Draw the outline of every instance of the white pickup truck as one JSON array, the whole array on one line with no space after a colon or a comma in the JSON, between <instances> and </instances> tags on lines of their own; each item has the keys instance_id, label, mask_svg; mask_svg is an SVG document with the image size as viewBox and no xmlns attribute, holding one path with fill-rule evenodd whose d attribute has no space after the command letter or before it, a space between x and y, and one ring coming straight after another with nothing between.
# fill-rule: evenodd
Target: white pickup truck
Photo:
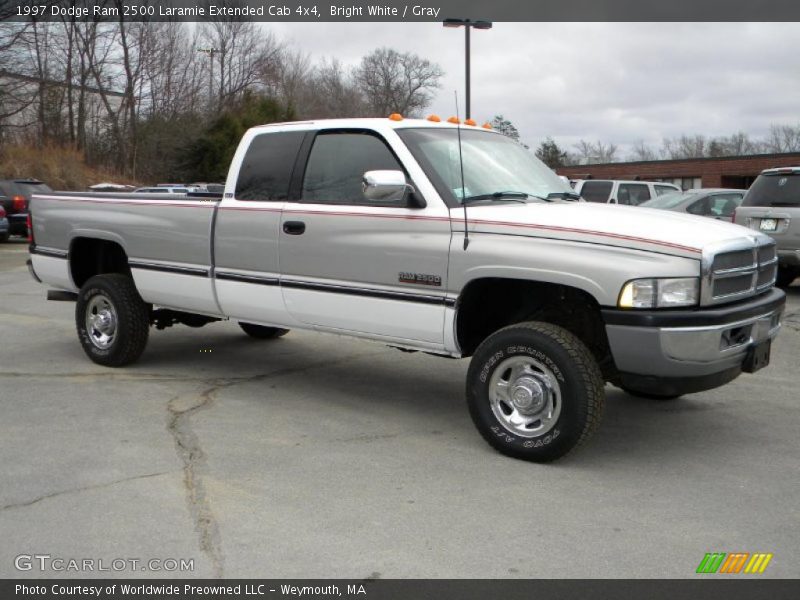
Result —
<instances>
[{"instance_id":1,"label":"white pickup truck","mask_svg":"<svg viewBox=\"0 0 800 600\"><path fill-rule=\"evenodd\" d=\"M777 264L774 242L767 236L736 225L656 210L579 202L566 184L523 147L495 132L472 126L395 117L274 124L253 128L245 134L235 155L222 198L122 194L50 193L35 195L31 204L31 271L37 279L56 289L51 295L76 299L77 333L85 353L98 364L117 367L136 361L145 349L149 328L184 323L194 326L221 319L236 319L248 335L269 340L297 328L362 337L405 349L456 358L472 357L466 388L468 407L478 430L493 447L510 456L541 462L556 459L587 439L600 421L606 381L637 395L666 399L715 387L768 364L771 341L779 330L785 296L774 286Z\"/></svg>"}]
</instances>

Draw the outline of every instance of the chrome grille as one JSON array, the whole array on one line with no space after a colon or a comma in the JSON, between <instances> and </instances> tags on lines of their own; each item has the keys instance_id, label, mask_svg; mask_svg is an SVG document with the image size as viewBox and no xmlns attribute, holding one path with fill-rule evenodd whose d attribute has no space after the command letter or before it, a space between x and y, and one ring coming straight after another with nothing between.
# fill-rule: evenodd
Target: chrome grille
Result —
<instances>
[{"instance_id":1,"label":"chrome grille","mask_svg":"<svg viewBox=\"0 0 800 600\"><path fill-rule=\"evenodd\" d=\"M715 304L733 301L759 293L768 289L774 284L777 273L777 256L774 242L765 236L724 244L714 252L704 252L703 263L703 304Z\"/></svg>"}]
</instances>

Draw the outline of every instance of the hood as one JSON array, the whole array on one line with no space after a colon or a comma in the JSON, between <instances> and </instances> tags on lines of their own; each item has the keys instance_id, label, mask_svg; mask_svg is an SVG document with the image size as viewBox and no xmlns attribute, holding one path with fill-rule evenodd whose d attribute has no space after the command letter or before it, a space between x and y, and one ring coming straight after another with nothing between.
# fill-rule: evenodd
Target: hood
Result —
<instances>
[{"instance_id":1,"label":"hood","mask_svg":"<svg viewBox=\"0 0 800 600\"><path fill-rule=\"evenodd\" d=\"M689 257L698 258L704 247L723 241L750 237L769 238L744 227L713 219L664 210L606 204L580 202L522 203L468 206L469 232L533 236L624 247ZM451 217L454 223L463 220L463 208L451 209Z\"/></svg>"}]
</instances>

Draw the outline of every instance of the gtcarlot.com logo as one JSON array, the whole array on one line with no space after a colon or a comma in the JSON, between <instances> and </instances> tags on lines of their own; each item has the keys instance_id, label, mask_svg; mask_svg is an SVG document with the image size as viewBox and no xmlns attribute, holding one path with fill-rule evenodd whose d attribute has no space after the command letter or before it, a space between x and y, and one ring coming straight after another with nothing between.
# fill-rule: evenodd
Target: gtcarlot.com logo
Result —
<instances>
[{"instance_id":1,"label":"gtcarlot.com logo","mask_svg":"<svg viewBox=\"0 0 800 600\"><path fill-rule=\"evenodd\" d=\"M773 557L773 553L754 553L752 554L744 552L733 553L715 552L717 553L706 553L704 557L697 568L696 573L705 574L763 574Z\"/></svg>"},{"instance_id":2,"label":"gtcarlot.com logo","mask_svg":"<svg viewBox=\"0 0 800 600\"><path fill-rule=\"evenodd\" d=\"M14 561L14 566L18 571L87 572L119 572L123 571L182 572L189 572L194 571L194 559L156 558L145 559L137 558L116 558L112 559L96 558L77 558L55 557L48 554L19 554Z\"/></svg>"}]
</instances>

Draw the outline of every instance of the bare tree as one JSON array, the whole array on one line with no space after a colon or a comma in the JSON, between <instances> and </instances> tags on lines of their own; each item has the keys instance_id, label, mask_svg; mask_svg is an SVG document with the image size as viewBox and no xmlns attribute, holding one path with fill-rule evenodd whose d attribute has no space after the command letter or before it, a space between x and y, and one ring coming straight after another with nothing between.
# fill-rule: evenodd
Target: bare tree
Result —
<instances>
[{"instance_id":1,"label":"bare tree","mask_svg":"<svg viewBox=\"0 0 800 600\"><path fill-rule=\"evenodd\" d=\"M579 164L595 164L617 162L616 154L618 147L614 144L605 144L599 140L595 143L591 143L581 139L575 146L577 159Z\"/></svg>"},{"instance_id":2,"label":"bare tree","mask_svg":"<svg viewBox=\"0 0 800 600\"><path fill-rule=\"evenodd\" d=\"M643 140L640 140L634 144L631 151L630 160L635 161L650 161L657 160L658 157L656 152L651 147L646 145Z\"/></svg>"},{"instance_id":3,"label":"bare tree","mask_svg":"<svg viewBox=\"0 0 800 600\"><path fill-rule=\"evenodd\" d=\"M355 73L356 80L365 95L368 109L373 116L384 116L394 112L412 116L418 115L431 103L434 91L440 87L440 80L444 73L439 65L411 53L400 53L393 49L381 48L364 57Z\"/></svg>"},{"instance_id":4,"label":"bare tree","mask_svg":"<svg viewBox=\"0 0 800 600\"><path fill-rule=\"evenodd\" d=\"M787 125L776 125L774 124L770 126L770 131L764 143L764 148L766 152L777 153L800 152L800 124L795 126Z\"/></svg>"},{"instance_id":5,"label":"bare tree","mask_svg":"<svg viewBox=\"0 0 800 600\"><path fill-rule=\"evenodd\" d=\"M302 109L301 116L312 118L329 118L365 116L369 112L364 99L351 73L336 59L323 59L311 72L306 91L306 102Z\"/></svg>"},{"instance_id":6,"label":"bare tree","mask_svg":"<svg viewBox=\"0 0 800 600\"><path fill-rule=\"evenodd\" d=\"M218 109L233 101L246 91L266 88L276 75L282 48L272 33L259 28L255 22L222 20L203 24L200 29L200 41L205 46L214 67L214 76L211 83L216 87L212 104Z\"/></svg>"}]
</instances>

